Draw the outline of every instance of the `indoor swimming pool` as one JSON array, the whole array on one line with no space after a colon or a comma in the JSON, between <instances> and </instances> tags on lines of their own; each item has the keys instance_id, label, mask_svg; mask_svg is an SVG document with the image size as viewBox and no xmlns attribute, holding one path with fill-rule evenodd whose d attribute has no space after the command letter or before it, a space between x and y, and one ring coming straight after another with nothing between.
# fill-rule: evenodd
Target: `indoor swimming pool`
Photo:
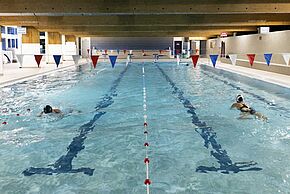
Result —
<instances>
[{"instance_id":1,"label":"indoor swimming pool","mask_svg":"<svg viewBox=\"0 0 290 194\"><path fill-rule=\"evenodd\" d=\"M88 64L56 72L0 88L1 123L0 128L0 193L18 193L69 194L78 193L87 194L91 193L110 194L139 194L146 193L144 182L146 175L144 161L145 151L144 144L142 67L145 69L147 104L148 135L150 164L150 193L160 194L167 193L189 194L194 193L252 193L290 193L290 169L289 165L290 151L290 90L244 77L214 69L206 64L195 69L190 66L168 62L150 63L152 62L117 63L115 69L107 62L100 62L95 70ZM229 109L237 94L242 94L248 104L269 118L267 122L256 119L239 119L239 111ZM52 115L37 116L48 103L64 112L64 116Z\"/></svg>"}]
</instances>

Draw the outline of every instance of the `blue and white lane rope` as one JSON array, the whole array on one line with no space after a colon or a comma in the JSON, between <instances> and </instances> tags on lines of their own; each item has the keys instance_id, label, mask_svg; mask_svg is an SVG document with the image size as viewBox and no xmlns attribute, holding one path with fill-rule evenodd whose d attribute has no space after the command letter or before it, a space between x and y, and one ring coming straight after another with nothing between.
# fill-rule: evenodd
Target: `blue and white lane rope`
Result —
<instances>
[{"instance_id":1,"label":"blue and white lane rope","mask_svg":"<svg viewBox=\"0 0 290 194\"><path fill-rule=\"evenodd\" d=\"M148 142L148 131L147 114L147 109L146 92L145 74L145 69L143 64L142 70L143 86L143 102L144 120L144 129L145 141L144 145L145 149L145 157L144 162L146 166L146 178L144 182L144 183L146 186L147 194L151 193L150 192L150 187L151 181L149 177L149 162L150 162L148 154L149 143Z\"/></svg>"}]
</instances>

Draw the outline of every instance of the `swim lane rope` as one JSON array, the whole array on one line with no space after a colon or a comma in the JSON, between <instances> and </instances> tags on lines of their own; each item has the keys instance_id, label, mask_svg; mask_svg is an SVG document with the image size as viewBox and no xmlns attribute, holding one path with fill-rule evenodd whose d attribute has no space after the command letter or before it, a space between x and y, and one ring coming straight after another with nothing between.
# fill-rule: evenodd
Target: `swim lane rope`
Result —
<instances>
[{"instance_id":1,"label":"swim lane rope","mask_svg":"<svg viewBox=\"0 0 290 194\"><path fill-rule=\"evenodd\" d=\"M143 102L144 120L144 129L145 141L144 145L145 149L145 157L144 162L146 166L146 178L144 182L144 183L146 186L147 194L151 193L150 192L150 188L151 180L149 178L149 162L150 162L148 154L149 143L148 142L148 130L147 115L147 111L146 94L146 89L145 76L145 72L144 63L142 69L143 88Z\"/></svg>"}]
</instances>

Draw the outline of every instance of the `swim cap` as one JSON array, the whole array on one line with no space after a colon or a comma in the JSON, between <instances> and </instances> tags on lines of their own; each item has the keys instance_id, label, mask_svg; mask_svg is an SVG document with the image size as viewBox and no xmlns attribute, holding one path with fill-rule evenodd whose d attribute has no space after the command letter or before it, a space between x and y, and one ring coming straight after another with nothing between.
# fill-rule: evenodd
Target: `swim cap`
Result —
<instances>
[{"instance_id":1,"label":"swim cap","mask_svg":"<svg viewBox=\"0 0 290 194\"><path fill-rule=\"evenodd\" d=\"M238 96L237 94L236 101L238 103L240 103L244 101L244 97L243 96L239 94Z\"/></svg>"},{"instance_id":2,"label":"swim cap","mask_svg":"<svg viewBox=\"0 0 290 194\"><path fill-rule=\"evenodd\" d=\"M50 113L52 113L52 107L50 105L46 105L46 107L44 107L44 112L45 114Z\"/></svg>"}]
</instances>

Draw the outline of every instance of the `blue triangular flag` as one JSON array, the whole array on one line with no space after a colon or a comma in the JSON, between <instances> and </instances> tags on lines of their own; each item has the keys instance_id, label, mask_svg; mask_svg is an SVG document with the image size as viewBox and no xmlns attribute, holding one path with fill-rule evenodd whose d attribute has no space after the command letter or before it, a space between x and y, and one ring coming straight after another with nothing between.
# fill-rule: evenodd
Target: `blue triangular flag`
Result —
<instances>
[{"instance_id":1,"label":"blue triangular flag","mask_svg":"<svg viewBox=\"0 0 290 194\"><path fill-rule=\"evenodd\" d=\"M114 68L117 58L117 56L109 56L110 61L112 65L112 68Z\"/></svg>"},{"instance_id":2,"label":"blue triangular flag","mask_svg":"<svg viewBox=\"0 0 290 194\"><path fill-rule=\"evenodd\" d=\"M211 60L214 67L215 67L218 57L218 55L210 55Z\"/></svg>"},{"instance_id":3,"label":"blue triangular flag","mask_svg":"<svg viewBox=\"0 0 290 194\"><path fill-rule=\"evenodd\" d=\"M266 54L264 54L264 57L268 66L270 65L270 62L272 58L272 54L270 53Z\"/></svg>"},{"instance_id":4,"label":"blue triangular flag","mask_svg":"<svg viewBox=\"0 0 290 194\"><path fill-rule=\"evenodd\" d=\"M120 50L118 48L117 51L118 55L120 52Z\"/></svg>"},{"instance_id":5,"label":"blue triangular flag","mask_svg":"<svg viewBox=\"0 0 290 194\"><path fill-rule=\"evenodd\" d=\"M61 55L53 55L53 57L57 66L58 67L60 63Z\"/></svg>"}]
</instances>

